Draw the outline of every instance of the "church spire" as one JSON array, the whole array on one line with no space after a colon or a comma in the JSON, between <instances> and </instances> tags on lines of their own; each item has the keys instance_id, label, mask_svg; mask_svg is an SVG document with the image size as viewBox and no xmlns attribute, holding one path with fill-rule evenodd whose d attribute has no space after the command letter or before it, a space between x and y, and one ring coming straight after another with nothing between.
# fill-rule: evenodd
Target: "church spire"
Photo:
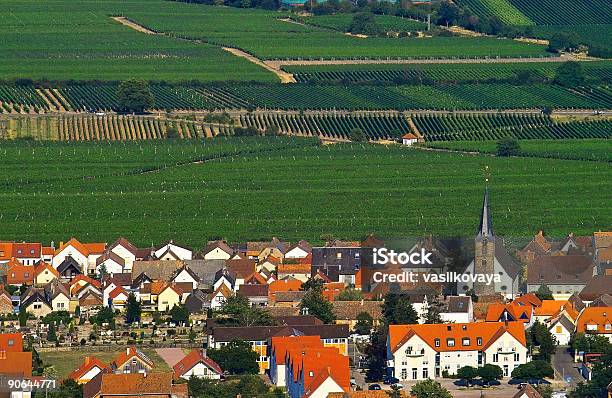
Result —
<instances>
[{"instance_id":1,"label":"church spire","mask_svg":"<svg viewBox=\"0 0 612 398\"><path fill-rule=\"evenodd\" d=\"M481 215L478 233L476 239L481 240L485 238L489 240L494 240L493 226L489 204L488 188L485 188Z\"/></svg>"}]
</instances>

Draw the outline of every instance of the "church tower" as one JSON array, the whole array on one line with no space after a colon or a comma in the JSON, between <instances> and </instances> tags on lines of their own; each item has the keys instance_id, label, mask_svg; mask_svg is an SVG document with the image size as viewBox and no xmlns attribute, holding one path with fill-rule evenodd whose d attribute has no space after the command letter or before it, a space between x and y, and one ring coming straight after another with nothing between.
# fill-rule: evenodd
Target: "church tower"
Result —
<instances>
[{"instance_id":1,"label":"church tower","mask_svg":"<svg viewBox=\"0 0 612 398\"><path fill-rule=\"evenodd\" d=\"M479 229L475 238L475 247L474 274L494 275L495 250L495 237L493 233L493 228L489 203L488 189L485 189L481 215ZM495 288L494 284L489 285L482 283L474 282L474 291L476 295L495 295Z\"/></svg>"}]
</instances>

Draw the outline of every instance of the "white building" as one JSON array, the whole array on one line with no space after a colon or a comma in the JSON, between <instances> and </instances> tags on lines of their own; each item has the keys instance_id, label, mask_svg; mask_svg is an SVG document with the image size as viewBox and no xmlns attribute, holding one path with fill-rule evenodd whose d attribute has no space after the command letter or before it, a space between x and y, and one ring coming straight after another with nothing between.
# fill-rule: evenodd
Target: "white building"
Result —
<instances>
[{"instance_id":1,"label":"white building","mask_svg":"<svg viewBox=\"0 0 612 398\"><path fill-rule=\"evenodd\" d=\"M390 325L387 347L388 366L392 369L393 375L401 380L423 380L442 376L443 370L453 375L463 366L481 367L486 364L494 364L502 368L504 377L510 377L511 373L516 367L529 361L523 322L483 322L479 323L455 324L399 325Z\"/></svg>"}]
</instances>

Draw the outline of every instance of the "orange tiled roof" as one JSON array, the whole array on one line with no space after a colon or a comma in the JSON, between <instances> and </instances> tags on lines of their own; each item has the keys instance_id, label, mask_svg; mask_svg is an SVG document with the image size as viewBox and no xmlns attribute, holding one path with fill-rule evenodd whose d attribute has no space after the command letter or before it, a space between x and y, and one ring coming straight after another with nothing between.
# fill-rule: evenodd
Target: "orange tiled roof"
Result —
<instances>
[{"instance_id":1,"label":"orange tiled roof","mask_svg":"<svg viewBox=\"0 0 612 398\"><path fill-rule=\"evenodd\" d=\"M101 395L106 396L118 396L122 397L133 396L145 396L164 397L172 395L172 383L173 375L170 371L163 373L149 373L145 374L139 373L115 374L110 373L102 375L100 390Z\"/></svg>"},{"instance_id":2,"label":"orange tiled roof","mask_svg":"<svg viewBox=\"0 0 612 398\"><path fill-rule=\"evenodd\" d=\"M76 276L69 282L71 287L80 282L83 282L82 285L90 284L99 289L101 288L101 284L100 281L93 279L92 278L82 274L80 274Z\"/></svg>"},{"instance_id":3,"label":"orange tiled roof","mask_svg":"<svg viewBox=\"0 0 612 398\"><path fill-rule=\"evenodd\" d=\"M402 136L403 139L418 139L418 137L417 137L413 134L411 133L409 133Z\"/></svg>"},{"instance_id":4,"label":"orange tiled roof","mask_svg":"<svg viewBox=\"0 0 612 398\"><path fill-rule=\"evenodd\" d=\"M508 304L498 303L491 303L487 309L486 322L496 322L501 321L505 310L509 314L510 318L509 320L519 321L520 320L526 323L530 321L532 314L532 306L525 306L512 303Z\"/></svg>"},{"instance_id":5,"label":"orange tiled roof","mask_svg":"<svg viewBox=\"0 0 612 398\"><path fill-rule=\"evenodd\" d=\"M224 284L223 283L213 292L212 297L218 296L216 295L219 293L220 293L226 298L228 298L232 296L233 294L231 290Z\"/></svg>"},{"instance_id":6,"label":"orange tiled roof","mask_svg":"<svg viewBox=\"0 0 612 398\"><path fill-rule=\"evenodd\" d=\"M217 373L217 374L221 375L223 372L219 365L215 361L208 357L203 355L202 351L194 349L182 359L177 363L173 366L173 370L176 376L181 376L187 372L200 362Z\"/></svg>"},{"instance_id":7,"label":"orange tiled roof","mask_svg":"<svg viewBox=\"0 0 612 398\"><path fill-rule=\"evenodd\" d=\"M394 352L402 346L412 335L417 335L423 340L432 348L438 352L451 351L480 350L485 349L505 332L509 333L515 338L524 346L526 346L525 330L523 322L518 321L516 322L482 322L462 324L389 325L389 338L391 351ZM448 339L454 339L454 346L448 346ZM469 344L463 345L463 338L469 338ZM439 347L436 347L435 339L440 339ZM478 338L482 338L482 345L478 345Z\"/></svg>"},{"instance_id":8,"label":"orange tiled roof","mask_svg":"<svg viewBox=\"0 0 612 398\"><path fill-rule=\"evenodd\" d=\"M42 250L42 254L45 256L53 256L55 252L54 248L52 247L44 247L43 245Z\"/></svg>"},{"instance_id":9,"label":"orange tiled roof","mask_svg":"<svg viewBox=\"0 0 612 398\"><path fill-rule=\"evenodd\" d=\"M559 311L562 306L567 303L567 300L563 301L564 300L543 300L541 306L535 308L535 316L550 316L554 314Z\"/></svg>"},{"instance_id":10,"label":"orange tiled roof","mask_svg":"<svg viewBox=\"0 0 612 398\"><path fill-rule=\"evenodd\" d=\"M88 250L90 254L101 254L105 251L106 247L106 243L102 243L96 242L98 243L84 243L83 246Z\"/></svg>"},{"instance_id":11,"label":"orange tiled roof","mask_svg":"<svg viewBox=\"0 0 612 398\"><path fill-rule=\"evenodd\" d=\"M583 333L588 332L604 334L612 334L612 307L586 307L578 318L576 325L576 331ZM596 325L596 329L588 329L589 324L590 326Z\"/></svg>"},{"instance_id":12,"label":"orange tiled roof","mask_svg":"<svg viewBox=\"0 0 612 398\"><path fill-rule=\"evenodd\" d=\"M111 299L115 299L117 297L122 293L128 296L128 294L123 287L119 286L116 287L116 288L112 290L109 294L109 296Z\"/></svg>"},{"instance_id":13,"label":"orange tiled roof","mask_svg":"<svg viewBox=\"0 0 612 398\"><path fill-rule=\"evenodd\" d=\"M133 358L136 357L151 367L154 367L154 364L138 350L137 350L135 346L130 346L124 350L117 356L115 358L112 362L115 368L121 368L129 361Z\"/></svg>"},{"instance_id":14,"label":"orange tiled roof","mask_svg":"<svg viewBox=\"0 0 612 398\"><path fill-rule=\"evenodd\" d=\"M277 272L280 273L301 273L310 275L311 271L311 265L308 263L303 264L299 263L297 264L281 264L277 266Z\"/></svg>"},{"instance_id":15,"label":"orange tiled roof","mask_svg":"<svg viewBox=\"0 0 612 398\"><path fill-rule=\"evenodd\" d=\"M78 380L95 367L97 367L101 370L108 368L108 365L103 362L95 356L86 356L82 364L68 375L68 378L78 381Z\"/></svg>"},{"instance_id":16,"label":"orange tiled roof","mask_svg":"<svg viewBox=\"0 0 612 398\"><path fill-rule=\"evenodd\" d=\"M271 338L271 351L275 353L276 365L284 364L286 355L288 350L313 347L324 347L319 336L277 336Z\"/></svg>"},{"instance_id":17,"label":"orange tiled roof","mask_svg":"<svg viewBox=\"0 0 612 398\"><path fill-rule=\"evenodd\" d=\"M0 351L0 374L4 375L25 376L32 376L32 352L27 352Z\"/></svg>"},{"instance_id":18,"label":"orange tiled roof","mask_svg":"<svg viewBox=\"0 0 612 398\"><path fill-rule=\"evenodd\" d=\"M304 396L307 397L314 393L321 384L330 377L345 391L350 391L350 382L349 357L340 354L336 348L330 347L325 348L317 347L301 348L289 350L287 354L293 373L294 380L298 380L301 374L304 380Z\"/></svg>"},{"instance_id":19,"label":"orange tiled roof","mask_svg":"<svg viewBox=\"0 0 612 398\"><path fill-rule=\"evenodd\" d=\"M8 284L14 285L29 284L33 284L35 272L35 267L30 265L14 264L8 268L6 278Z\"/></svg>"},{"instance_id":20,"label":"orange tiled roof","mask_svg":"<svg viewBox=\"0 0 612 398\"><path fill-rule=\"evenodd\" d=\"M257 272L253 272L248 276L244 279L245 284L253 284L253 283L261 285L266 285L267 283L266 279L261 275Z\"/></svg>"},{"instance_id":21,"label":"orange tiled roof","mask_svg":"<svg viewBox=\"0 0 612 398\"><path fill-rule=\"evenodd\" d=\"M536 307L537 307L541 306L542 302L534 293L527 293L513 300L513 304L514 303L521 305L530 305Z\"/></svg>"},{"instance_id":22,"label":"orange tiled roof","mask_svg":"<svg viewBox=\"0 0 612 398\"><path fill-rule=\"evenodd\" d=\"M6 351L19 352L23 351L23 338L21 333L4 333L0 335L0 351Z\"/></svg>"},{"instance_id":23,"label":"orange tiled roof","mask_svg":"<svg viewBox=\"0 0 612 398\"><path fill-rule=\"evenodd\" d=\"M13 256L20 258L41 258L42 245L39 243L28 243L22 242L24 243L13 243L12 248Z\"/></svg>"},{"instance_id":24,"label":"orange tiled roof","mask_svg":"<svg viewBox=\"0 0 612 398\"><path fill-rule=\"evenodd\" d=\"M11 242L0 242L0 261L4 261L9 260L12 256L12 249L13 243Z\"/></svg>"},{"instance_id":25,"label":"orange tiled roof","mask_svg":"<svg viewBox=\"0 0 612 398\"><path fill-rule=\"evenodd\" d=\"M52 274L58 277L60 276L56 269L51 265L43 261L40 261L35 267L34 273L36 277L44 271L47 270Z\"/></svg>"},{"instance_id":26,"label":"orange tiled roof","mask_svg":"<svg viewBox=\"0 0 612 398\"><path fill-rule=\"evenodd\" d=\"M269 288L269 294L273 294L277 292L298 291L301 290L302 282L296 279L281 279L270 283Z\"/></svg>"}]
</instances>

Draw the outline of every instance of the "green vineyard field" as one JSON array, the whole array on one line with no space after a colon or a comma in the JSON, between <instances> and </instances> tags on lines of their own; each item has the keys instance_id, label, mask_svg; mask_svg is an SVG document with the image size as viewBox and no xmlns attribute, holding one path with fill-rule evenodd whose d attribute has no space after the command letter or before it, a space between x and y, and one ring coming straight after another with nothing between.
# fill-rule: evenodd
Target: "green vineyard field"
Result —
<instances>
[{"instance_id":1,"label":"green vineyard field","mask_svg":"<svg viewBox=\"0 0 612 398\"><path fill-rule=\"evenodd\" d=\"M311 82L324 83L368 83L379 82L416 84L429 81L438 83L449 82L480 82L517 80L520 74L528 71L533 79L553 79L557 70L561 64L552 62L541 62L539 63L508 63L472 64L468 66L460 64L426 64L412 65L390 64L366 65L329 65L307 66L283 66L284 70L293 74L298 82L307 83ZM612 82L612 62L608 61L583 62L582 65L587 79L592 82Z\"/></svg>"},{"instance_id":2,"label":"green vineyard field","mask_svg":"<svg viewBox=\"0 0 612 398\"><path fill-rule=\"evenodd\" d=\"M612 24L612 3L607 0L542 0L538 1L528 0L508 0L513 5L529 18L540 25L579 25Z\"/></svg>"},{"instance_id":3,"label":"green vineyard field","mask_svg":"<svg viewBox=\"0 0 612 398\"><path fill-rule=\"evenodd\" d=\"M460 0L459 4L467 7L479 16L484 17L490 17L495 16L505 23L511 25L534 25L534 22L513 5L510 0Z\"/></svg>"},{"instance_id":4,"label":"green vineyard field","mask_svg":"<svg viewBox=\"0 0 612 398\"><path fill-rule=\"evenodd\" d=\"M373 231L380 236L473 235L478 219L483 191L482 170L485 165L491 169L490 193L497 234L509 237L531 236L542 227L552 236L563 236L570 230L579 235L607 227L612 216L608 194L612 189L612 167L609 163L532 158L501 158L426 151L393 146L358 144L317 145L316 140L280 137L262 138L229 138L170 142L98 143L73 143L1 142L3 203L0 209L4 238L59 242L75 236L84 241L111 241L122 235L141 247L170 237L183 244L200 247L210 238L221 237L231 242L275 236L294 242L301 238L318 243L324 233L356 240Z\"/></svg>"}]
</instances>

